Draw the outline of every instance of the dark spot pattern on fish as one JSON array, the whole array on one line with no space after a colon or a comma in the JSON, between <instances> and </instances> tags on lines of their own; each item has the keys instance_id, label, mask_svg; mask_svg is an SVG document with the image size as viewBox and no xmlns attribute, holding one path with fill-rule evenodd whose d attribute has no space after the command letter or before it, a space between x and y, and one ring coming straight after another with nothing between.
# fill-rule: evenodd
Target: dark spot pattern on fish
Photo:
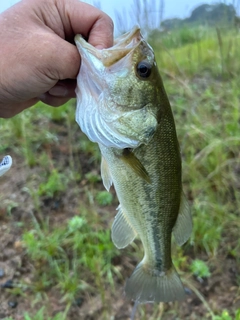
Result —
<instances>
[{"instance_id":1,"label":"dark spot pattern on fish","mask_svg":"<svg viewBox=\"0 0 240 320\"><path fill-rule=\"evenodd\" d=\"M135 28L124 36L120 37L113 48L104 50L109 64L111 59L111 73L102 64L101 53L93 47L89 50L95 58L84 65L84 59L90 59L88 55L82 54L82 65L80 71L78 86L81 90L81 103L78 107L77 114L77 120L92 140L99 143L102 155L109 169L102 176L107 186L113 183L120 202L122 217L117 228L112 228L116 246L122 248L123 243L127 245L134 239L134 235L138 234L144 246L144 256L127 282L125 290L126 296L139 302L151 302L183 300L185 293L180 280L172 263L171 254L171 236L174 227L177 220L182 190L181 179L181 160L172 111L159 73L152 49L142 37L139 29ZM136 68L142 60L147 60L151 66L151 71L145 80L136 75ZM84 75L87 79L91 65L95 65L90 76L94 81L98 90L89 97L88 93L95 89L91 86L84 91L84 86L88 85L88 81L81 83ZM133 235L127 244L120 239L126 239L125 231L132 229ZM89 49L90 45L82 42L80 46L80 54ZM105 139L92 134L97 131L101 132ZM103 103L99 106L99 93ZM88 130L90 122L93 130ZM104 72L104 78L98 76ZM118 59L117 64L112 63Z\"/></svg>"}]
</instances>

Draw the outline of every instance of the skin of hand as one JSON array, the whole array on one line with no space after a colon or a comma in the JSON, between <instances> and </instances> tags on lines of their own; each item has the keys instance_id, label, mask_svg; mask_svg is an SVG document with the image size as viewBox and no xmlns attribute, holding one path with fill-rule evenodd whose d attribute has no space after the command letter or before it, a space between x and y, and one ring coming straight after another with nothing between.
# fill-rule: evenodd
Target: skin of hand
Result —
<instances>
[{"instance_id":1,"label":"skin of hand","mask_svg":"<svg viewBox=\"0 0 240 320\"><path fill-rule=\"evenodd\" d=\"M0 117L8 118L33 105L40 100L51 106L59 106L67 102L70 98L75 97L76 77L79 71L81 59L74 43L74 35L80 34L87 38L89 43L100 49L106 48L113 45L113 22L105 13L92 6L77 0L23 0L0 15Z\"/></svg>"}]
</instances>

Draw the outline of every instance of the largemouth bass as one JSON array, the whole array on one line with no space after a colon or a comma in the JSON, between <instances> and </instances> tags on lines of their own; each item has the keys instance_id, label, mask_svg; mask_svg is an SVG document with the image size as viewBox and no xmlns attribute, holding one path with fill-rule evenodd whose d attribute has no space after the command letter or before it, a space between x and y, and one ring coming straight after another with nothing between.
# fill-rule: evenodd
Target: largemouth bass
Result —
<instances>
[{"instance_id":1,"label":"largemouth bass","mask_svg":"<svg viewBox=\"0 0 240 320\"><path fill-rule=\"evenodd\" d=\"M192 228L192 222L188 204L182 189L181 174L181 159L172 111L159 73L152 49L141 35L139 27L135 27L133 30L118 38L112 48L99 50L90 45L79 34L75 39L82 61L80 72L78 78L76 119L82 130L92 141L98 143L102 155L101 172L103 183L107 190L114 185L120 204L112 228L112 239L117 248L123 248L130 244L138 234L142 242L145 254L143 258L127 281L125 289L126 296L140 303L181 300L186 296L180 279L173 265L171 255L171 237L172 231L179 246L186 242L190 235Z\"/></svg>"}]
</instances>

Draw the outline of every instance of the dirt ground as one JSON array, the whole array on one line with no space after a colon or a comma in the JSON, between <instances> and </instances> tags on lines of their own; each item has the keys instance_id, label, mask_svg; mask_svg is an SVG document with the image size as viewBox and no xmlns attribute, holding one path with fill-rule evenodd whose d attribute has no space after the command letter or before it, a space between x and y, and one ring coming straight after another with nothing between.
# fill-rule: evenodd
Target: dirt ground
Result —
<instances>
[{"instance_id":1,"label":"dirt ground","mask_svg":"<svg viewBox=\"0 0 240 320\"><path fill-rule=\"evenodd\" d=\"M1 197L0 212L0 320L11 316L16 320L24 320L24 312L38 310L43 305L35 301L28 289L21 294L16 294L16 288L12 288L14 283L22 283L31 284L34 271L34 267L29 260L21 244L21 229L18 225L22 222L27 225L31 220L31 213L33 209L33 201L29 194L23 190L30 176L41 174L41 169L35 167L30 169L23 165L23 159L13 154L14 165L6 175L1 177L0 190ZM230 256L218 255L218 268L212 269L212 276L208 279L200 282L192 276L189 280L190 287L186 282L187 298L182 304L171 303L159 306L159 315L164 308L162 319L206 319L208 312L207 307L192 287L197 288L213 312L226 309L233 314L240 306L240 294L237 279L240 269L234 257ZM124 281L116 280L116 291L112 292L110 286L106 294L105 305L102 304L100 293L90 296L86 295L83 299L78 299L75 304L71 306L68 316L70 320L85 319L91 320L102 319L130 319L133 304L125 300L123 293ZM74 212L74 199L70 189L64 196L64 200L60 206L56 206L57 198L45 202L45 214L51 217L51 224L58 223L73 216ZM50 316L64 310L65 306L57 290L53 289L46 293L44 303ZM120 266L124 265L123 271L125 279L130 275L136 263L131 257L125 256L124 251L115 263ZM53 149L51 153L62 156L60 161L64 161L65 153L58 149ZM153 311L153 305L146 305L144 309L146 314L150 315ZM116 213L112 204L108 209L111 217ZM110 318L104 314L104 310L109 310ZM138 311L135 319L143 319ZM14 203L18 203L18 207L14 207ZM7 211L11 209L11 214Z\"/></svg>"}]
</instances>

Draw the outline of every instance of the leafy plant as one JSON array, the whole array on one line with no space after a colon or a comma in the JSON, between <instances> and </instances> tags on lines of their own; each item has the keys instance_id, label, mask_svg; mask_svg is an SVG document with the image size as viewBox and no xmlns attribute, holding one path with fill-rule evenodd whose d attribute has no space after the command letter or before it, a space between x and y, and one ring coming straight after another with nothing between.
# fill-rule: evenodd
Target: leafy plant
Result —
<instances>
[{"instance_id":1,"label":"leafy plant","mask_svg":"<svg viewBox=\"0 0 240 320\"><path fill-rule=\"evenodd\" d=\"M40 196L45 195L52 198L55 195L60 192L65 190L66 188L67 180L65 176L57 171L56 169L53 169L48 177L47 181L40 184L39 186L38 193Z\"/></svg>"},{"instance_id":2,"label":"leafy plant","mask_svg":"<svg viewBox=\"0 0 240 320\"><path fill-rule=\"evenodd\" d=\"M96 196L96 199L99 204L103 206L108 205L112 203L113 198L112 194L106 191L100 191L102 192L98 192Z\"/></svg>"},{"instance_id":3,"label":"leafy plant","mask_svg":"<svg viewBox=\"0 0 240 320\"><path fill-rule=\"evenodd\" d=\"M233 320L235 319L231 316L230 316L228 311L227 310L223 310L221 315L217 316L215 316L214 315L213 320ZM236 318L235 318L236 320L238 319Z\"/></svg>"},{"instance_id":4,"label":"leafy plant","mask_svg":"<svg viewBox=\"0 0 240 320\"><path fill-rule=\"evenodd\" d=\"M99 206L106 206L115 202L115 197L105 191L102 185L99 170L101 156L97 145L90 142L75 123L73 102L59 108L50 108L39 102L38 105L9 120L0 119L1 137L0 153L13 155L13 164L14 186L9 194L6 188L1 195L1 211L10 213L6 217L10 222L5 232L16 234L16 226L16 222L21 227L17 232L21 236L25 251L24 259L31 265L32 278L31 283L21 283L13 292L17 294L24 291L24 299L28 299L30 311L25 314L26 319L56 319L50 317L46 295L55 292L67 310L63 314L59 314L59 320L67 319L67 314L76 297L95 297L100 300L103 307L97 316L107 319L113 316L108 296L114 296L114 309L115 301L114 287L118 290L117 295L121 297L124 280L143 255L142 243L138 239L124 250L117 250L111 241L110 228L114 213ZM173 110L183 162L183 188L191 206L194 225L190 241L180 248L173 244L173 263L180 272L184 285L194 292L201 303L198 309L203 319L211 318L215 320L240 320L240 312L231 305L225 310L221 310L214 314L215 304L214 295L208 300L208 295L203 297L201 283L196 290L190 282L193 275L200 279L214 277L207 266L226 268L218 264L222 257L231 257L231 263L238 265L240 245L239 234L240 225L239 216L240 201L239 184L240 153L239 122L240 117L239 98L240 74L239 51L240 38L237 32L229 27L221 27L217 34L216 29L203 26L194 26L190 29L177 28L168 32L155 31L150 39ZM176 303L170 305L161 303L153 306L138 306L139 319L181 318L183 308ZM53 210L47 204L61 197L62 204ZM192 317L199 318L199 312L195 308ZM5 189L6 176L1 181ZM236 274L236 284L239 285L239 278ZM187 303L191 303L191 295ZM3 229L6 223L4 219Z\"/></svg>"},{"instance_id":5,"label":"leafy plant","mask_svg":"<svg viewBox=\"0 0 240 320\"><path fill-rule=\"evenodd\" d=\"M197 259L191 263L190 268L191 272L200 279L205 278L207 278L211 276L211 274L207 265L204 261Z\"/></svg>"}]
</instances>

